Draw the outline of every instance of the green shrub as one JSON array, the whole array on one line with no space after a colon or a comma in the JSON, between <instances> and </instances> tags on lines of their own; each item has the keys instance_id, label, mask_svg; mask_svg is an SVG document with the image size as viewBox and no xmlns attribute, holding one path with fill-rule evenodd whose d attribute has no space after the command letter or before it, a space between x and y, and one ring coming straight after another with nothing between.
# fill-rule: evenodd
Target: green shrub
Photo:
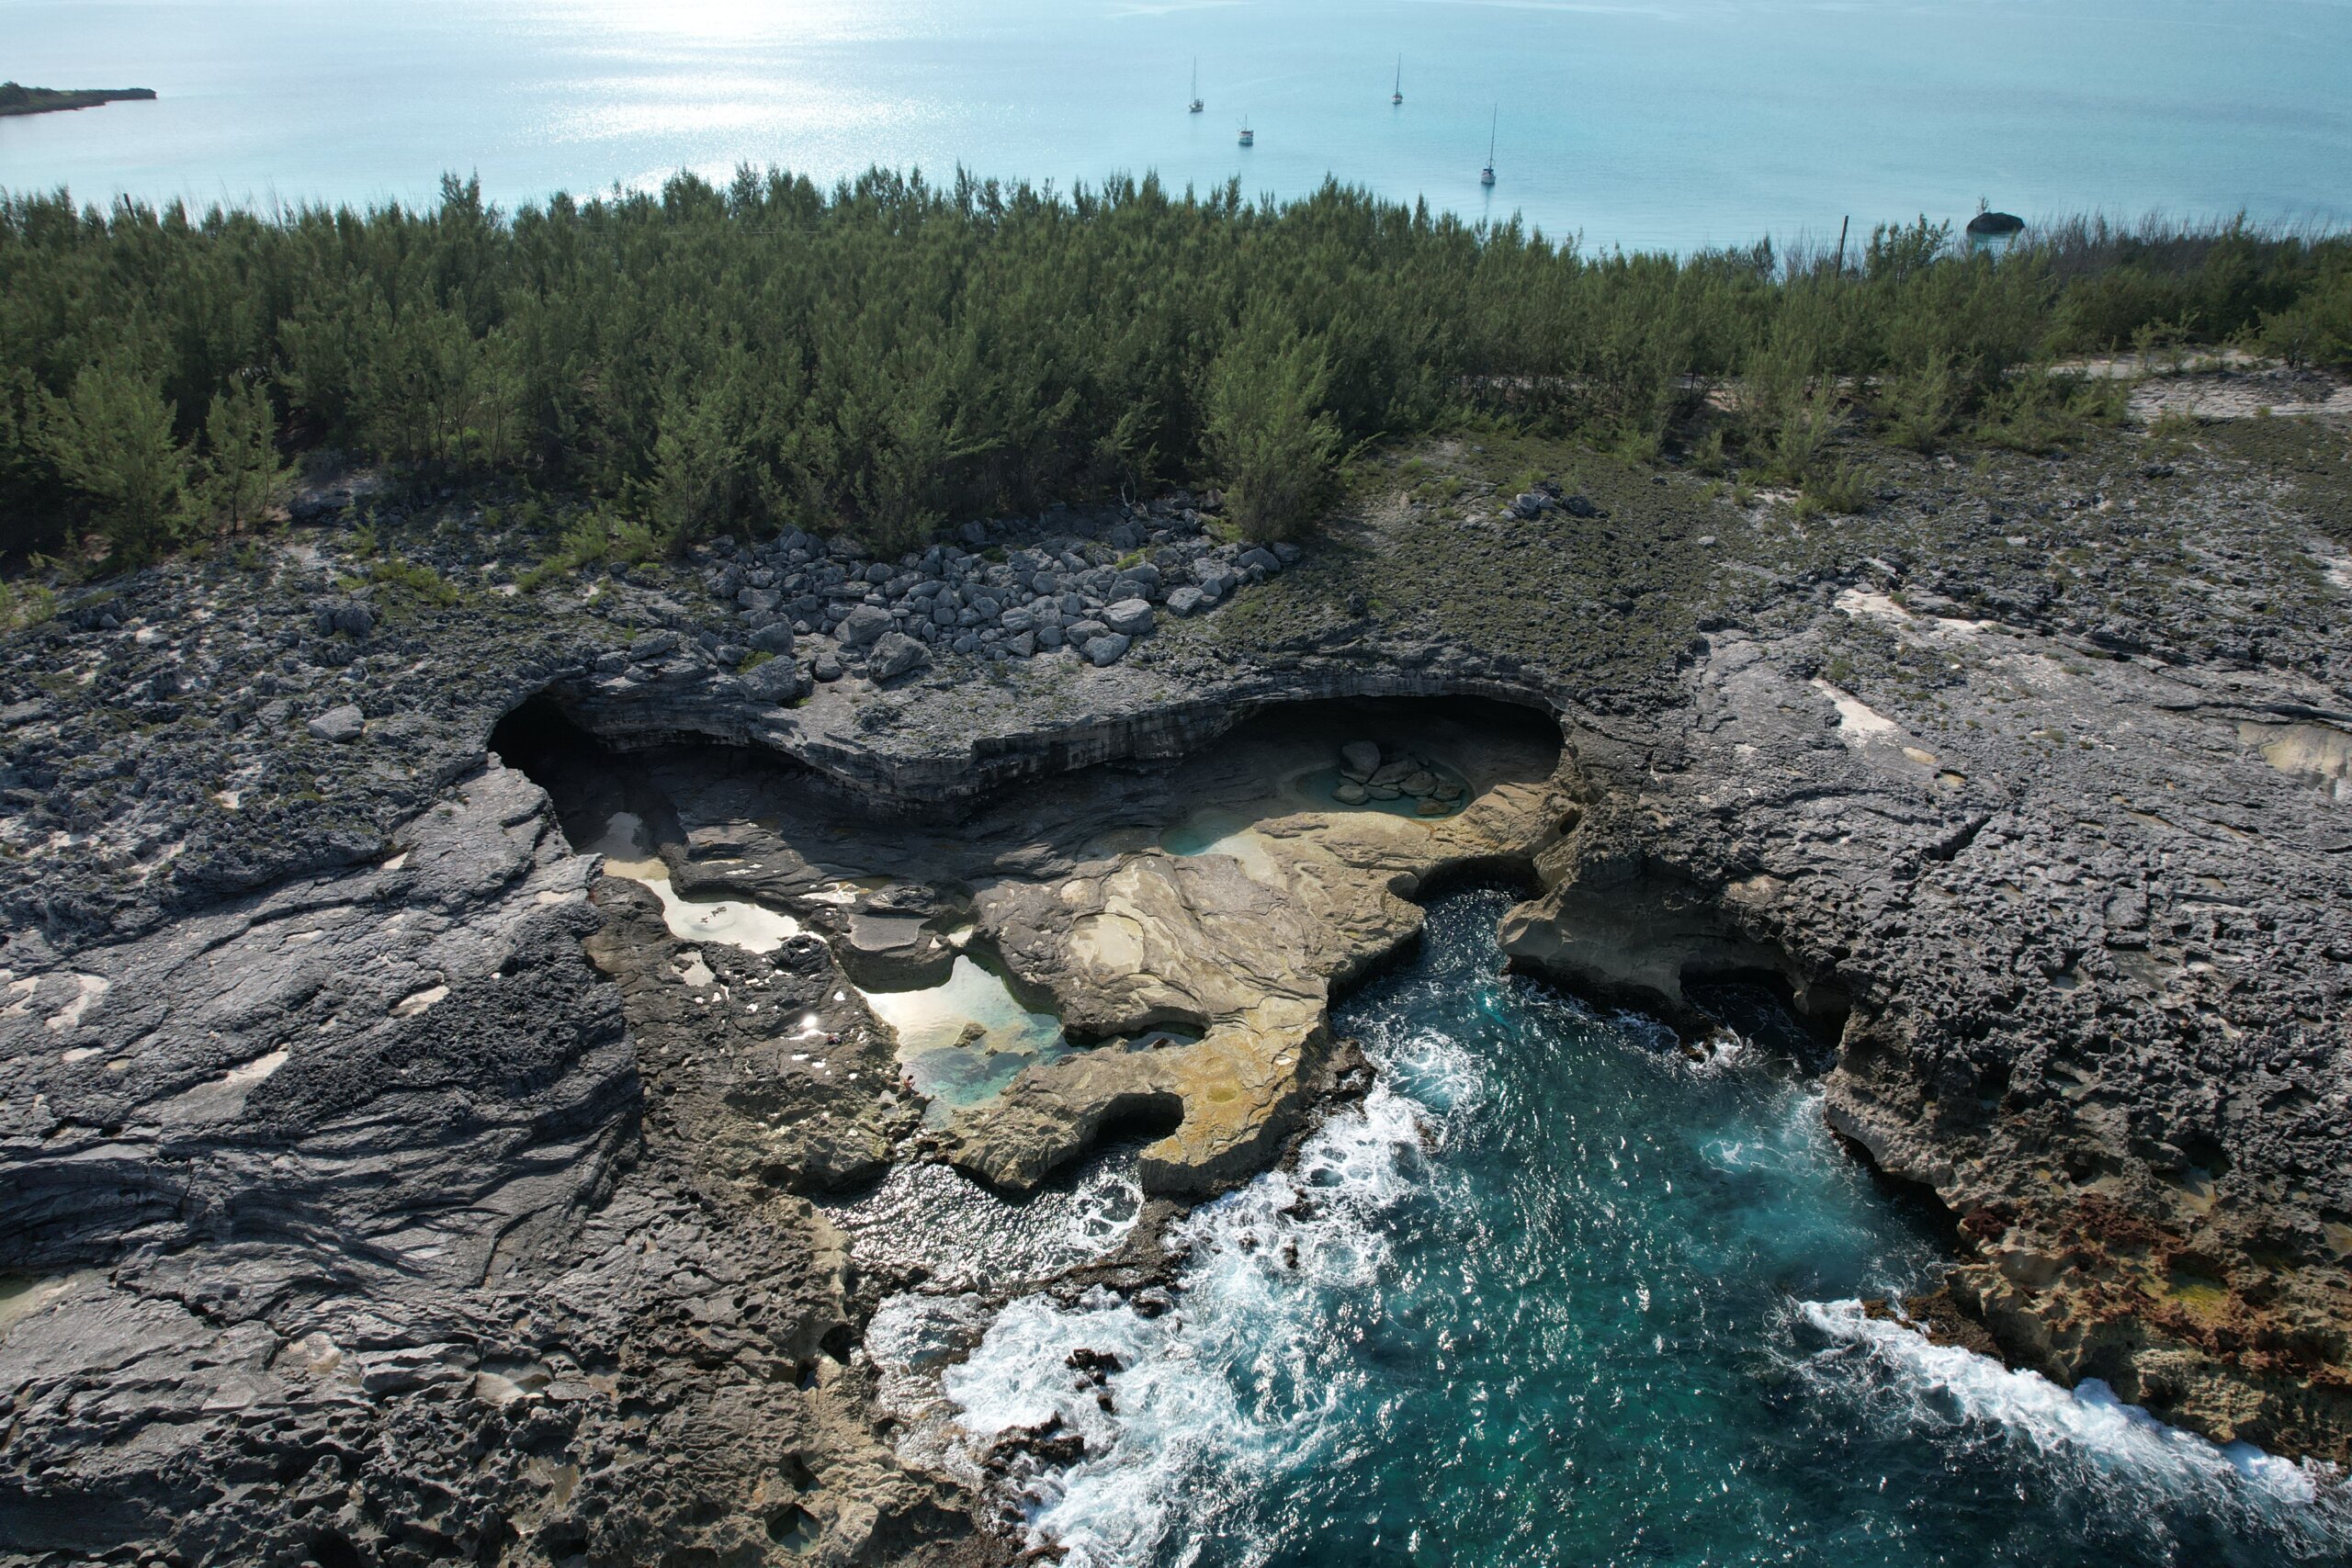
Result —
<instances>
[{"instance_id":1,"label":"green shrub","mask_svg":"<svg viewBox=\"0 0 2352 1568\"><path fill-rule=\"evenodd\" d=\"M136 368L127 357L117 354L78 370L65 397L51 400L45 434L48 452L64 483L90 499L115 555L127 561L145 560L173 542L187 516L187 453L174 437L175 407L161 396L156 378Z\"/></svg>"},{"instance_id":2,"label":"green shrub","mask_svg":"<svg viewBox=\"0 0 2352 1568\"><path fill-rule=\"evenodd\" d=\"M2352 265L2340 268L2292 307L2264 317L2260 335L2263 345L2292 365L2316 365L2352 372Z\"/></svg>"},{"instance_id":3,"label":"green shrub","mask_svg":"<svg viewBox=\"0 0 2352 1568\"><path fill-rule=\"evenodd\" d=\"M1319 412L1331 376L1323 349L1274 310L1260 306L1211 367L1206 436L1208 457L1228 486L1228 514L1247 537L1271 541L1296 536L1310 521L1335 473L1340 437L1331 419Z\"/></svg>"}]
</instances>

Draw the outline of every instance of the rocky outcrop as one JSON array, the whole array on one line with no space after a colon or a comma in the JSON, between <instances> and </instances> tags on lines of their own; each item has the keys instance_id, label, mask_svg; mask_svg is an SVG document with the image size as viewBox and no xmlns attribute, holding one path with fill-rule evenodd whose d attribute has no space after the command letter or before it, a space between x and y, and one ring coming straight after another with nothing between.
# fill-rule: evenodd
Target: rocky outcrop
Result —
<instances>
[{"instance_id":1,"label":"rocky outcrop","mask_svg":"<svg viewBox=\"0 0 2352 1568\"><path fill-rule=\"evenodd\" d=\"M900 625L930 568L897 566L800 632L740 603L775 543L535 587L466 497L377 504L410 570L382 572L327 534L156 568L67 598L59 621L8 639L1 688L0 1268L34 1277L0 1327L0 1536L20 1561L166 1550L192 1561L989 1561L956 1488L906 1470L879 1438L856 1340L876 1289L807 1201L888 1165L950 1157L1018 1186L1125 1118L1166 1138L1150 1180L1186 1192L1241 1176L1312 1100L1323 1000L1411 931L1417 877L1531 867L1539 890L1510 921L1518 961L1702 1025L1703 984L1730 976L1779 985L1836 1044L1830 1116L1883 1167L1939 1193L1963 1248L1949 1293L2012 1358L2065 1378L2097 1375L2201 1432L2342 1457L2350 1229L2341 798L2352 680L2336 636L2352 575L2352 501L2324 414L2174 438L2104 435L2058 459L1984 453L1968 468L1876 452L1871 511L1834 524L1691 478L1586 466L1566 502L1454 445L1302 559L1228 552L1152 509L1090 525L1079 621L1141 598L1151 622L1104 668L1004 604L969 652ZM1567 764L1470 784L1522 790L1508 818L1350 819L1295 799L1215 853L1174 855L1159 835L1240 780L1247 726L1304 702L1497 698L1558 724ZM756 896L823 938L745 954L690 937L551 833L536 792L482 755L507 716L552 708L626 753L676 894ZM929 1118L854 987L932 976L961 952L989 953L1085 1032L1182 1025L1134 1053L1112 1043L1028 1070L989 1110ZM959 544L963 591L1080 520L1060 513ZM1218 580L1174 585L1154 553L1181 544ZM888 616L864 650L837 634L858 604ZM930 658L893 675L870 657L897 635ZM1118 586L1133 552L1161 581Z\"/></svg>"},{"instance_id":2,"label":"rocky outcrop","mask_svg":"<svg viewBox=\"0 0 2352 1568\"><path fill-rule=\"evenodd\" d=\"M1720 633L1692 678L1694 723L1672 772L1627 770L1622 750L1599 739L1577 747L1599 805L1538 866L1550 889L1505 922L1509 949L1571 983L1676 1011L1690 983L1734 973L1773 980L1838 1041L1828 1116L1885 1170L1931 1188L1955 1214L1970 1252L1951 1287L2010 1356L2064 1382L2099 1376L2131 1399L2217 1438L2342 1457L2352 1425L2345 1175L2329 1124L2352 1100L2352 1066L2334 1042L2346 933L2342 905L2298 892L2339 882L2327 747L2247 744L2245 715L2300 712L2319 694L2276 677L2190 678L2153 664L2098 660L2018 629L1913 613L1879 595L1849 592L1817 626L1781 641ZM1909 727L1804 671L1838 638L1883 636L1964 677L1940 688L1934 724Z\"/></svg>"},{"instance_id":3,"label":"rocky outcrop","mask_svg":"<svg viewBox=\"0 0 2352 1568\"><path fill-rule=\"evenodd\" d=\"M997 1554L932 1483L906 1475L866 1427L857 1374L840 1361L857 1314L838 1240L808 1207L691 1142L703 1096L740 1092L715 1071L673 1129L669 1043L635 987L601 985L582 949L625 950L631 925L591 905L595 862L569 852L536 784L493 763L397 834L381 863L238 902L153 936L51 963L35 934L12 935L0 1036L0 1229L11 1268L36 1275L1 1318L0 1553L12 1562L68 1561L137 1541L176 1561L426 1562L504 1556L622 1562L669 1552L763 1556L784 1539L826 1561L983 1562ZM855 1127L764 1154L816 1182L872 1158ZM650 1146L639 1143L639 1041L656 1050Z\"/></svg>"}]
</instances>

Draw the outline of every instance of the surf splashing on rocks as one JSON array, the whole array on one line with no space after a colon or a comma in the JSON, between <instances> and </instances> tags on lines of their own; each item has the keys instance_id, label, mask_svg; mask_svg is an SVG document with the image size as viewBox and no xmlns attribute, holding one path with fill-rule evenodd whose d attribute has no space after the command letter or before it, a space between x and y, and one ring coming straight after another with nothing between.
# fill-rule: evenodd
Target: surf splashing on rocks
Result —
<instances>
[{"instance_id":1,"label":"surf splashing on rocks","mask_svg":"<svg viewBox=\"0 0 2352 1568\"><path fill-rule=\"evenodd\" d=\"M1348 1378L1335 1374L1332 1307L1340 1301L1367 1303L1391 1260L1383 1213L1409 1193L1442 1184L1446 1111L1476 1103L1480 1087L1476 1063L1452 1042L1423 1034L1381 1064L1381 1078L1360 1106L1335 1116L1303 1146L1293 1169L1270 1173L1171 1227L1170 1240L1189 1253L1176 1311L1149 1318L1104 1291L1066 1308L1040 1295L1014 1303L991 1325L970 1359L942 1380L967 1432L984 1439L1010 1431L1052 1427L1079 1436L1089 1457L1064 1471L1044 1465L1019 1467L1012 1479L1029 1497L1024 1519L1033 1544L1059 1543L1073 1568L1157 1562L1173 1538L1218 1530L1216 1497L1261 1490L1323 1459L1346 1431ZM1082 1350L1115 1357L1122 1370L1108 1380L1109 1404L1071 1380L1069 1364Z\"/></svg>"},{"instance_id":2,"label":"surf splashing on rocks","mask_svg":"<svg viewBox=\"0 0 2352 1568\"><path fill-rule=\"evenodd\" d=\"M1186 1248L1170 1309L1152 1316L1110 1293L1022 1296L992 1314L971 1304L887 1307L868 1347L931 1417L911 1441L937 1466L989 1490L1033 1546L1061 1549L1073 1568L1299 1568L1326 1563L1769 1562L1829 1568L1868 1564L2341 1565L2352 1542L2341 1487L2327 1472L2212 1445L2159 1425L2094 1384L2072 1393L1863 1314L1859 1297L1896 1296L1930 1284L1942 1247L1933 1227L1881 1194L1822 1125L1818 1090L1779 1053L1752 1043L1695 1060L1657 1030L1496 972L1497 895L1464 895L1433 906L1421 955L1347 1003L1338 1021L1375 1064L1374 1088L1309 1137L1294 1164L1198 1210L1170 1235Z\"/></svg>"},{"instance_id":3,"label":"surf splashing on rocks","mask_svg":"<svg viewBox=\"0 0 2352 1568\"><path fill-rule=\"evenodd\" d=\"M2286 1552L2312 1561L2352 1562L2352 1501L2333 1467L2282 1460L2246 1443L2216 1444L2123 1403L2102 1380L2089 1379L2071 1389L1958 1347L1936 1344L1910 1325L1869 1314L1860 1300L1793 1303L1799 1342L1813 1341L1821 1348L1791 1359L1790 1371L1826 1399L1851 1407L1892 1438L1928 1437L1975 1450L1984 1458L2015 1466L2041 1484L2057 1483L2100 1510L2152 1516L2187 1514L2225 1522L2244 1532L2275 1532Z\"/></svg>"}]
</instances>

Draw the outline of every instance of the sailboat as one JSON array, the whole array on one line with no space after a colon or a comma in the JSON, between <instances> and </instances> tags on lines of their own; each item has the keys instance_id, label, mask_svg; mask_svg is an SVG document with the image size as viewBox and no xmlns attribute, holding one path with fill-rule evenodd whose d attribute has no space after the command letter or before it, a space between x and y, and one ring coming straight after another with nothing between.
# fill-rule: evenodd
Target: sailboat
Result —
<instances>
[{"instance_id":1,"label":"sailboat","mask_svg":"<svg viewBox=\"0 0 2352 1568\"><path fill-rule=\"evenodd\" d=\"M1197 56L1193 64L1192 93L1190 100L1189 112L1198 114L1204 112L1204 105L1198 92L1198 77Z\"/></svg>"},{"instance_id":2,"label":"sailboat","mask_svg":"<svg viewBox=\"0 0 2352 1568\"><path fill-rule=\"evenodd\" d=\"M1392 93L1392 106L1401 106L1403 99L1401 89L1401 54L1397 62L1395 89Z\"/></svg>"},{"instance_id":3,"label":"sailboat","mask_svg":"<svg viewBox=\"0 0 2352 1568\"><path fill-rule=\"evenodd\" d=\"M1488 158L1481 172L1480 180L1481 186L1491 187L1497 183L1494 164L1495 136L1498 124L1498 106L1490 123L1490 142Z\"/></svg>"},{"instance_id":4,"label":"sailboat","mask_svg":"<svg viewBox=\"0 0 2352 1568\"><path fill-rule=\"evenodd\" d=\"M1254 133L1248 122L1246 114L1238 133L1238 144L1243 147L1250 147L1254 145Z\"/></svg>"}]
</instances>

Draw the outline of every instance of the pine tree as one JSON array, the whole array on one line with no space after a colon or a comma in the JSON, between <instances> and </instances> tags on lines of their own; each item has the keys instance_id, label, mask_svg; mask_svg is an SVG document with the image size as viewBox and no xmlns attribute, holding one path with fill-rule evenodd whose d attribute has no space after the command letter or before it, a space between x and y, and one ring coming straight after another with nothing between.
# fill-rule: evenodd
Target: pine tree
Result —
<instances>
[{"instance_id":1,"label":"pine tree","mask_svg":"<svg viewBox=\"0 0 2352 1568\"><path fill-rule=\"evenodd\" d=\"M187 452L174 439L175 406L162 398L153 378L132 368L127 359L116 355L78 372L65 399L51 399L45 440L62 481L93 500L115 557L130 561L144 560L170 545L187 513Z\"/></svg>"},{"instance_id":2,"label":"pine tree","mask_svg":"<svg viewBox=\"0 0 2352 1568\"><path fill-rule=\"evenodd\" d=\"M1321 408L1331 372L1320 344L1302 336L1279 310L1256 307L1211 367L1205 439L1209 459L1230 491L1230 514L1246 535L1256 539L1283 539L1304 527L1331 480L1340 443L1338 429Z\"/></svg>"},{"instance_id":3,"label":"pine tree","mask_svg":"<svg viewBox=\"0 0 2352 1568\"><path fill-rule=\"evenodd\" d=\"M277 423L266 384L255 379L214 395L208 412L203 498L209 512L230 533L240 533L264 523L285 492L292 469L282 460L277 446Z\"/></svg>"}]
</instances>

